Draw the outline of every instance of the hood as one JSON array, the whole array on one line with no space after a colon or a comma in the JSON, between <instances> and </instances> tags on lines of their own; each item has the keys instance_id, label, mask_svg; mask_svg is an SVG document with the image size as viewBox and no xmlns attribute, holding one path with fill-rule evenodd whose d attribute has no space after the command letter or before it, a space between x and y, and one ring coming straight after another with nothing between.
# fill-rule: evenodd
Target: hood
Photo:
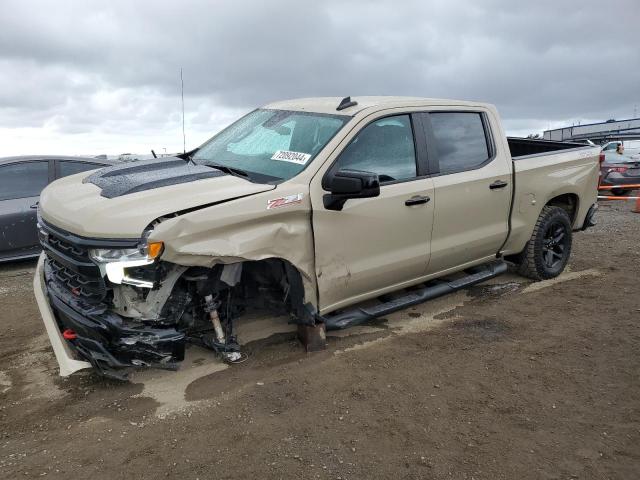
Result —
<instances>
[{"instance_id":1,"label":"hood","mask_svg":"<svg viewBox=\"0 0 640 480\"><path fill-rule=\"evenodd\" d=\"M209 178L215 178L225 174L219 170L201 165L190 164L180 158L168 157L161 160L148 160L129 163L101 169L84 179L82 183L91 183L101 188L101 195L107 198L112 198L137 192Z\"/></svg>"},{"instance_id":2,"label":"hood","mask_svg":"<svg viewBox=\"0 0 640 480\"><path fill-rule=\"evenodd\" d=\"M44 189L40 197L40 214L46 222L80 236L103 238L139 238L146 227L157 218L178 212L206 206L274 189L274 185L254 183L204 166L188 165L183 160L174 158L157 161L134 162L101 169L91 174L83 173L57 180Z\"/></svg>"}]
</instances>

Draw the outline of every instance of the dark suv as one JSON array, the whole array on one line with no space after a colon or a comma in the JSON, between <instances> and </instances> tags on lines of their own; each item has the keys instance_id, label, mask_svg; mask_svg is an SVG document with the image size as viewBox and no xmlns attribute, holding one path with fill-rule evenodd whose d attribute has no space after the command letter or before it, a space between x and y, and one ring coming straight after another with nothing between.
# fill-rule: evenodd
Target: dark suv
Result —
<instances>
[{"instance_id":1,"label":"dark suv","mask_svg":"<svg viewBox=\"0 0 640 480\"><path fill-rule=\"evenodd\" d=\"M41 250L36 227L37 205L41 191L53 180L77 173L112 165L117 162L104 159L60 156L18 156L0 158L0 262L36 257Z\"/></svg>"},{"instance_id":2,"label":"dark suv","mask_svg":"<svg viewBox=\"0 0 640 480\"><path fill-rule=\"evenodd\" d=\"M611 189L612 194L618 196L625 195L632 190L624 187L626 185L640 184L640 152L636 151L627 153L619 154L615 152L605 152L605 159L601 165L601 177L600 184L603 186L620 186L620 188Z\"/></svg>"}]
</instances>

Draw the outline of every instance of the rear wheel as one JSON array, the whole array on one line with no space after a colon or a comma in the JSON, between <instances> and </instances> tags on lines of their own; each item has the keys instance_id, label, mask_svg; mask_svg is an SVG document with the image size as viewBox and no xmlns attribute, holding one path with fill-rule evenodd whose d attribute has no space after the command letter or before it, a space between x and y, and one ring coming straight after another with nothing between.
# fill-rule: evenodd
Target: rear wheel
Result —
<instances>
[{"instance_id":1,"label":"rear wheel","mask_svg":"<svg viewBox=\"0 0 640 480\"><path fill-rule=\"evenodd\" d=\"M625 189L612 189L611 192L614 196L626 196L630 191L631 190Z\"/></svg>"},{"instance_id":2,"label":"rear wheel","mask_svg":"<svg viewBox=\"0 0 640 480\"><path fill-rule=\"evenodd\" d=\"M542 280L556 277L563 271L569 259L572 243L572 235L571 222L569 216L565 210L559 207L545 205L537 221L531 238L526 245L518 260L518 273L526 277L536 280Z\"/></svg>"}]
</instances>

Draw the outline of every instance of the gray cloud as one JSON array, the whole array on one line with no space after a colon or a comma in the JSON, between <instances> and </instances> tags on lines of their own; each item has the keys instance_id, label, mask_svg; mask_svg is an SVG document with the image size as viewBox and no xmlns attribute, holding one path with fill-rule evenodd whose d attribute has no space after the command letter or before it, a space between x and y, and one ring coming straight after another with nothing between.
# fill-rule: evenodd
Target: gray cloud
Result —
<instances>
[{"instance_id":1,"label":"gray cloud","mask_svg":"<svg viewBox=\"0 0 640 480\"><path fill-rule=\"evenodd\" d=\"M60 138L80 133L119 135L174 134L180 123L179 68L184 67L189 131L212 132L235 115L268 101L299 96L389 94L475 99L495 103L511 128L536 130L558 122L631 116L635 104L640 105L640 51L638 41L640 6L636 0L610 1L605 12L601 1L480 2L410 1L331 1L310 3L291 0L216 2L92 1L30 2L6 0L0 3L0 129L41 128L60 133Z\"/></svg>"}]
</instances>

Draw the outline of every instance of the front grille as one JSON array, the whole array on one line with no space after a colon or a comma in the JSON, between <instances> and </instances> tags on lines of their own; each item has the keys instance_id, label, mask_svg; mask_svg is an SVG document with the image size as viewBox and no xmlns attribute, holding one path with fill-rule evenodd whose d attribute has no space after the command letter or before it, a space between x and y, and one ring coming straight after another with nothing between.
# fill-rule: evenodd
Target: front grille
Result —
<instances>
[{"instance_id":1,"label":"front grille","mask_svg":"<svg viewBox=\"0 0 640 480\"><path fill-rule=\"evenodd\" d=\"M99 303L106 297L107 291L105 283L101 276L91 277L75 272L48 256L47 260L52 275L59 285L63 286L75 296L88 303Z\"/></svg>"},{"instance_id":2,"label":"front grille","mask_svg":"<svg viewBox=\"0 0 640 480\"><path fill-rule=\"evenodd\" d=\"M47 263L53 280L61 287L72 293L78 299L91 304L102 302L107 294L107 288L98 266L89 259L88 247L75 243L68 238L64 238L51 228L42 228L40 237L47 259Z\"/></svg>"},{"instance_id":3,"label":"front grille","mask_svg":"<svg viewBox=\"0 0 640 480\"><path fill-rule=\"evenodd\" d=\"M54 236L50 234L47 239L50 247L51 248L66 255L71 257L76 260L84 262L89 261L88 250L74 245L66 241L61 238Z\"/></svg>"}]
</instances>

